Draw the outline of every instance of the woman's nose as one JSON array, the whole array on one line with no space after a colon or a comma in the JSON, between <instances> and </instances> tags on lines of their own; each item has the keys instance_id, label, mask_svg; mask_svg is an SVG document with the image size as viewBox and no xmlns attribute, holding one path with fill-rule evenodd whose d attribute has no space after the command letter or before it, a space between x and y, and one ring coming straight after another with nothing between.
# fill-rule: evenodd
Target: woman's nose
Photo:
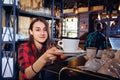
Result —
<instances>
[{"instance_id":1,"label":"woman's nose","mask_svg":"<svg viewBox=\"0 0 120 80\"><path fill-rule=\"evenodd\" d=\"M41 34L44 34L46 32L42 31L41 30Z\"/></svg>"}]
</instances>

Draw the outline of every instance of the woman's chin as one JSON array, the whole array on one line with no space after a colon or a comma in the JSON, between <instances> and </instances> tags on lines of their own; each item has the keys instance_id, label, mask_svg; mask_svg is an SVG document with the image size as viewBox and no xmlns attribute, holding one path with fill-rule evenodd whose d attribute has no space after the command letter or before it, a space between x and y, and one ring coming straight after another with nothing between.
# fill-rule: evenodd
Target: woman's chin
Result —
<instances>
[{"instance_id":1,"label":"woman's chin","mask_svg":"<svg viewBox=\"0 0 120 80\"><path fill-rule=\"evenodd\" d=\"M39 43L44 43L45 41L46 40L43 40L39 41Z\"/></svg>"}]
</instances>

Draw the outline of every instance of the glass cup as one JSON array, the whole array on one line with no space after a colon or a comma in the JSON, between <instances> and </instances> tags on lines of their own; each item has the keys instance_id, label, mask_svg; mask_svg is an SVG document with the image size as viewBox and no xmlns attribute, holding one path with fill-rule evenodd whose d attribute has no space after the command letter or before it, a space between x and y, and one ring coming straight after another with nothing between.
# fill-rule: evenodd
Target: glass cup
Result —
<instances>
[{"instance_id":1,"label":"glass cup","mask_svg":"<svg viewBox=\"0 0 120 80\"><path fill-rule=\"evenodd\" d=\"M90 59L95 57L96 56L97 48L93 47L87 47L86 52L87 52L86 55L87 59Z\"/></svg>"}]
</instances>

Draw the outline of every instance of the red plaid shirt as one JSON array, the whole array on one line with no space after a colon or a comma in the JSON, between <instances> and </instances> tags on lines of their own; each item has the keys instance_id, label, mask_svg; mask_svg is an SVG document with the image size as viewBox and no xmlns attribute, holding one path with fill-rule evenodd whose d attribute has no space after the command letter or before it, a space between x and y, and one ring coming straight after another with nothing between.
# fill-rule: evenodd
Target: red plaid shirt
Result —
<instances>
[{"instance_id":1,"label":"red plaid shirt","mask_svg":"<svg viewBox=\"0 0 120 80\"><path fill-rule=\"evenodd\" d=\"M27 79L25 73L24 72L27 67L31 66L34 63L36 59L35 59L35 56L34 55L36 55L36 56L39 55L40 56L40 54L38 54L38 52L34 44L31 45L31 48L29 47L28 42L27 43L25 43L19 46L19 48L18 48L18 62L20 67L20 77L22 77L23 80L29 80L29 79ZM45 49L42 49L45 50ZM33 53L34 50L34 53ZM43 51L41 50L41 51ZM32 48L32 49L31 48Z\"/></svg>"}]
</instances>

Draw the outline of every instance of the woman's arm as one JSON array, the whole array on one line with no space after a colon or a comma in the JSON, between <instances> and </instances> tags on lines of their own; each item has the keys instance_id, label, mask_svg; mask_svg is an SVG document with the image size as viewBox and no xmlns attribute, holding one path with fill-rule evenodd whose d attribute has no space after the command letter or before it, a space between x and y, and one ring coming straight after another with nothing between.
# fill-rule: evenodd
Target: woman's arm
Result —
<instances>
[{"instance_id":1,"label":"woman's arm","mask_svg":"<svg viewBox=\"0 0 120 80\"><path fill-rule=\"evenodd\" d=\"M25 69L25 73L28 79L30 79L34 77L39 71L43 69L44 66L48 63L53 63L53 61L55 61L57 57L57 56L61 56L63 54L60 52L59 51L57 48L54 47L46 51L43 55L38 58L38 60L36 60L36 62L32 64L32 65Z\"/></svg>"},{"instance_id":2,"label":"woman's arm","mask_svg":"<svg viewBox=\"0 0 120 80\"><path fill-rule=\"evenodd\" d=\"M30 79L34 77L40 70L42 70L46 63L47 62L43 56L41 56L36 62L27 68L25 69L25 73L28 79Z\"/></svg>"}]
</instances>

